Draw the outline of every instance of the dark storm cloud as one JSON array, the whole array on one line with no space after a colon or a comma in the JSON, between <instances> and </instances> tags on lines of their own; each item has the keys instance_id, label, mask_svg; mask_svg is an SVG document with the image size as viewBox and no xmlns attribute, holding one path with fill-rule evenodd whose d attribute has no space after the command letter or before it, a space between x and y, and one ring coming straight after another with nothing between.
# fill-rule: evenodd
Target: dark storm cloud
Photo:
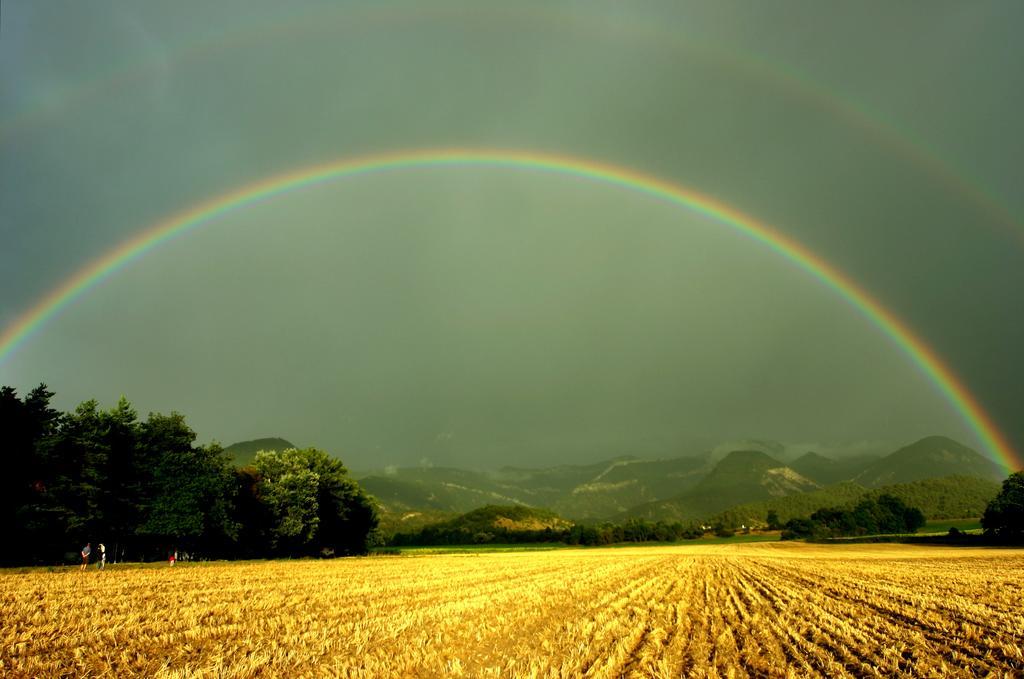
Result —
<instances>
[{"instance_id":1,"label":"dark storm cloud","mask_svg":"<svg viewBox=\"0 0 1024 679\"><path fill-rule=\"evenodd\" d=\"M851 273L946 356L1007 431L1024 441L1015 410L1022 397L1021 250L993 218L921 160L936 157L1019 216L1019 88L1010 88L1024 52L1011 37L1013 5L902 7L805 4L623 7L573 3L509 9L499 5L333 8L312 4L290 12L246 2L243 20L201 4L172 11L99 3L64 13L5 3L0 48L0 120L20 122L0 138L0 197L3 240L0 309L6 322L76 268L166 215L269 174L358 153L408 147L482 145L557 151L622 163L708 192L779 227ZM94 395L108 402L124 391L144 410L183 410L204 438L236 439L275 434L332 449L356 466L421 459L484 466L688 451L698 441L754 436L806 441L904 440L936 432L978 442L908 359L834 294L763 248L701 219L642 197L561 177L492 171L448 170L377 176L305 192L234 214L148 256L85 297L0 369L0 381L24 387L47 380L67 405ZM854 122L857 114L901 134L917 155ZM133 58L144 66L113 80Z\"/></svg>"}]
</instances>

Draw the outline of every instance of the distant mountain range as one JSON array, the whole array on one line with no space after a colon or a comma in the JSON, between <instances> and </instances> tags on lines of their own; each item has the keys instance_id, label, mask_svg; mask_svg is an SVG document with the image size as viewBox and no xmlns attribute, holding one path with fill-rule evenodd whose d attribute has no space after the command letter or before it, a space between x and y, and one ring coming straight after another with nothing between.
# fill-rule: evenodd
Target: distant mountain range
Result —
<instances>
[{"instance_id":1,"label":"distant mountain range","mask_svg":"<svg viewBox=\"0 0 1024 679\"><path fill-rule=\"evenodd\" d=\"M760 451L734 451L717 464L697 486L665 500L636 506L624 513L621 518L635 517L656 520L703 520L730 507L767 501L776 498L797 498L789 503L810 506L808 513L822 506L838 506L872 489L953 476L982 480L989 491L997 487L993 484L1006 476L1001 468L975 451L946 437L934 436L923 439L883 457L859 456L835 461L812 452L795 459L789 466ZM938 502L938 496L947 497L954 488L934 487L927 501ZM976 495L986 493L972 485L970 492ZM977 503L966 502L964 506L974 507Z\"/></svg>"},{"instance_id":2,"label":"distant mountain range","mask_svg":"<svg viewBox=\"0 0 1024 679\"><path fill-rule=\"evenodd\" d=\"M551 509L561 515L575 519L598 519L615 515L637 504L672 495L695 485L707 472L707 460L703 458L685 457L668 460L643 460L625 457L590 465L565 465L541 469L531 469L507 467L492 473L449 468L401 468L388 475L372 475L359 479L360 484L380 501L386 511L403 512L426 510L462 513L485 504L517 504Z\"/></svg>"},{"instance_id":3,"label":"distant mountain range","mask_svg":"<svg viewBox=\"0 0 1024 679\"><path fill-rule=\"evenodd\" d=\"M744 441L753 448L722 453L721 446L702 455L653 460L626 456L591 464L531 468L505 467L493 473L448 467L395 468L363 476L357 480L381 505L384 526L389 528L435 522L488 505L515 505L549 510L574 521L624 520L632 517L652 520L703 521L735 511L750 519L763 518L769 508L781 514L803 515L819 507L845 504L883 487L927 506L929 516L952 516L961 511L976 512L995 492L1005 473L998 465L973 450L946 437L931 436L883 456L858 454L837 458L791 448L768 441ZM240 465L251 461L257 450L295 447L285 439L271 438L238 443L228 447ZM790 457L788 464L767 451Z\"/></svg>"}]
</instances>

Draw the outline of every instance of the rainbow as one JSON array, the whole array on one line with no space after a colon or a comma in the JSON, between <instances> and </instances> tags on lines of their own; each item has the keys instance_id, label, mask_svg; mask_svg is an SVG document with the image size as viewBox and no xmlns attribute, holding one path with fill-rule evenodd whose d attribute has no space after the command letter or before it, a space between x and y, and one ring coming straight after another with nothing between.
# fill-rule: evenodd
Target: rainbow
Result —
<instances>
[{"instance_id":1,"label":"rainbow","mask_svg":"<svg viewBox=\"0 0 1024 679\"><path fill-rule=\"evenodd\" d=\"M296 10L289 7L266 23L235 22L229 32L205 32L171 48L167 59L142 60L84 80L78 84L36 99L7 120L0 120L0 145L24 138L34 130L45 129L46 122L71 114L93 101L108 101L131 87L152 81L161 67L195 66L211 56L234 50L307 37L312 31L369 30L405 23L430 21L480 30L504 30L511 26L558 31L563 36L579 30L584 36L613 42L627 37L640 48L680 54L697 59L753 84L763 82L793 100L814 107L849 129L859 133L875 145L916 168L931 181L944 188L985 219L984 225L998 229L1019 248L1024 248L1024 227L1010 209L979 178L966 176L945 161L906 125L897 127L852 98L832 90L790 64L774 63L758 54L722 49L721 45L666 29L663 23L640 19L631 14L617 15L614 25L602 20L598 14L569 11L547 4L507 3L486 6L456 2L447 4L398 3L376 4L355 8L343 4Z\"/></svg>"},{"instance_id":2,"label":"rainbow","mask_svg":"<svg viewBox=\"0 0 1024 679\"><path fill-rule=\"evenodd\" d=\"M164 243L207 224L228 213L300 189L350 177L390 171L453 167L478 167L549 172L576 177L632 191L681 207L724 224L798 266L839 295L890 338L908 357L926 375L994 457L1009 470L1024 467L1005 436L969 390L939 356L901 320L843 272L792 238L724 203L693 190L640 172L588 159L528 151L496 149L445 148L395 152L357 157L306 167L270 177L200 203L151 226L76 272L32 307L0 334L0 365L49 321L95 286Z\"/></svg>"}]
</instances>

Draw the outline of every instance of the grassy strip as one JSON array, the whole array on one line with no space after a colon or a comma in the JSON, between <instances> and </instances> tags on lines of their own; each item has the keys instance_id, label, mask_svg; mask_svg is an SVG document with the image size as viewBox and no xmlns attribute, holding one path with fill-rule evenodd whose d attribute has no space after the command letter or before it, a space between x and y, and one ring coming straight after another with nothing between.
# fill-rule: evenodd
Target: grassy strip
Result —
<instances>
[{"instance_id":1,"label":"grassy strip","mask_svg":"<svg viewBox=\"0 0 1024 679\"><path fill-rule=\"evenodd\" d=\"M952 528L956 528L961 531L981 531L981 527L980 518L965 518L961 519L936 519L927 521L924 527L919 530L917 534L924 534L947 533Z\"/></svg>"},{"instance_id":2,"label":"grassy strip","mask_svg":"<svg viewBox=\"0 0 1024 679\"><path fill-rule=\"evenodd\" d=\"M651 547L743 543L779 541L779 531L761 533L739 534L729 538L713 536L708 536L691 540L669 541L626 542L603 545L584 546L580 545L571 545L559 542L541 543L533 543L453 545L384 547L372 549L370 555L394 555L479 553L562 550L575 549Z\"/></svg>"}]
</instances>

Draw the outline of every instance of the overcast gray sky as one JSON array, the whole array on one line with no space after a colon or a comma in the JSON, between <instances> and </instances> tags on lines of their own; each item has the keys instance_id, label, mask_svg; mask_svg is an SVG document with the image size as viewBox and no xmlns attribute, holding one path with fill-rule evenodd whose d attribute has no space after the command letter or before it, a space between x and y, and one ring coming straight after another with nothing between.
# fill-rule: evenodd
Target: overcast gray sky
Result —
<instances>
[{"instance_id":1,"label":"overcast gray sky","mask_svg":"<svg viewBox=\"0 0 1024 679\"><path fill-rule=\"evenodd\" d=\"M1008 435L1023 448L1024 238L1022 86L1024 5L1017 3L511 3L46 2L7 0L0 7L0 327L10 324L75 271L171 213L273 174L359 154L427 147L498 147L568 154L633 168L709 194L780 229L846 272L912 327L952 366ZM632 192L567 176L497 169L447 168L398 171L337 181L240 210L148 254L85 295L0 365L0 382L24 390L45 380L64 409L92 396L109 406L124 392L142 412L180 410L205 441L275 436L326 448L356 468L419 462L485 467L594 460L616 454L681 455L726 439L756 437L833 446L875 440L898 445L935 432L981 446L958 415L898 348L836 294L774 253L708 219Z\"/></svg>"}]
</instances>

